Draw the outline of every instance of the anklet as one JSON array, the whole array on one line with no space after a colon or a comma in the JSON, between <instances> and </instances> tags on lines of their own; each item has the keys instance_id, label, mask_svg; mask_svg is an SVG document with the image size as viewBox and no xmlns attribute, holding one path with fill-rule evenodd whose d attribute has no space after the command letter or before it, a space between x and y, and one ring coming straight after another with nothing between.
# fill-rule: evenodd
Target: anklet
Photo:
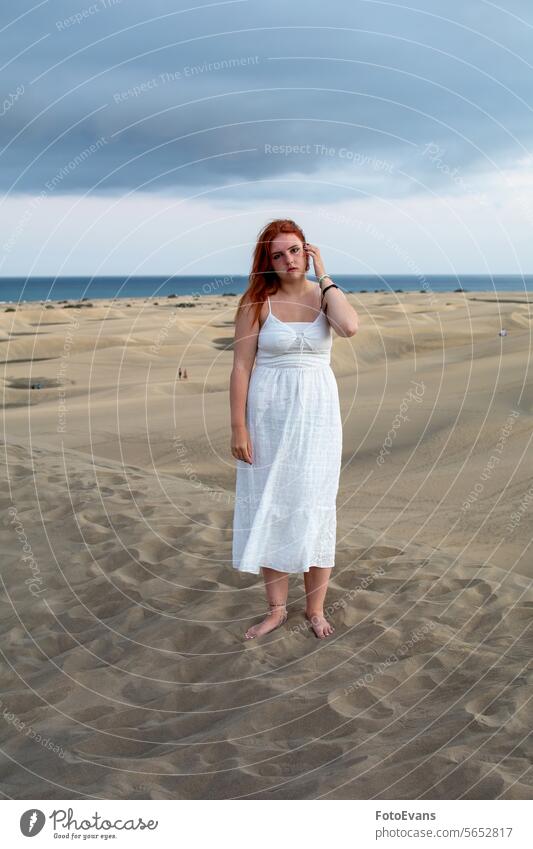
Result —
<instances>
[{"instance_id":1,"label":"anklet","mask_svg":"<svg viewBox=\"0 0 533 849\"><path fill-rule=\"evenodd\" d=\"M284 603L278 603L280 604L274 603L269 603L269 608L274 608L279 607L286 608L286 604ZM274 610L270 609L267 611L267 615L269 615L274 612L272 611Z\"/></svg>"}]
</instances>

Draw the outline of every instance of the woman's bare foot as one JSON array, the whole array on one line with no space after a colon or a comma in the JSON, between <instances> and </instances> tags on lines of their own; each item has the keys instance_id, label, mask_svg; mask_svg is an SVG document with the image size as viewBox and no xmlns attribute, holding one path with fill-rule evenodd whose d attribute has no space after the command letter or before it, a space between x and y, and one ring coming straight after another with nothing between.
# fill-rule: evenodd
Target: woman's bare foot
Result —
<instances>
[{"instance_id":1,"label":"woman's bare foot","mask_svg":"<svg viewBox=\"0 0 533 849\"><path fill-rule=\"evenodd\" d=\"M272 604L268 613L264 620L258 624L250 627L245 634L245 639L251 639L268 633L283 624L287 619L287 612L285 604Z\"/></svg>"},{"instance_id":2,"label":"woman's bare foot","mask_svg":"<svg viewBox=\"0 0 533 849\"><path fill-rule=\"evenodd\" d=\"M322 639L331 635L335 630L334 628L325 618L322 611L307 612L306 610L305 617L310 623L317 638Z\"/></svg>"}]
</instances>

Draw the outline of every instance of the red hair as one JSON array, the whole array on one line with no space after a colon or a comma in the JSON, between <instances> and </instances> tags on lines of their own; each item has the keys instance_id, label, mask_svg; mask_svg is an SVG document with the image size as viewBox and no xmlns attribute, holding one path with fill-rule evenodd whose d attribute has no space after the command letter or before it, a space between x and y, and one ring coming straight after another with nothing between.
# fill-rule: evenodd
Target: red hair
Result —
<instances>
[{"instance_id":1,"label":"red hair","mask_svg":"<svg viewBox=\"0 0 533 849\"><path fill-rule=\"evenodd\" d=\"M259 320L262 306L268 296L276 293L279 288L279 279L277 273L272 269L271 243L280 233L294 233L304 244L306 240L302 229L291 219L276 219L264 226L258 235L253 257L252 267L249 277L248 287L239 301L235 317L244 306L249 305L253 308L254 316L254 322ZM309 270L310 259L307 254L305 271Z\"/></svg>"}]
</instances>

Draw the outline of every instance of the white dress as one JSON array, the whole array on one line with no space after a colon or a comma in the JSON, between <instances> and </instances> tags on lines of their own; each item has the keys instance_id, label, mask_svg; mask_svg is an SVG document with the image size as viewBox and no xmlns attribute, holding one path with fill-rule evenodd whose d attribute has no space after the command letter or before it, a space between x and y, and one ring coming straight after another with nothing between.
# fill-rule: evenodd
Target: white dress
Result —
<instances>
[{"instance_id":1,"label":"white dress","mask_svg":"<svg viewBox=\"0 0 533 849\"><path fill-rule=\"evenodd\" d=\"M336 500L339 483L342 447L342 425L337 383L330 365L332 329L322 309L314 322L283 322L273 315L268 298L269 313L259 333L255 367L250 377L246 411L246 422L252 446L252 464L236 459L236 493L233 527L233 569L259 575L262 566L288 573L307 572L311 566L333 567L335 562L336 528Z\"/></svg>"}]
</instances>

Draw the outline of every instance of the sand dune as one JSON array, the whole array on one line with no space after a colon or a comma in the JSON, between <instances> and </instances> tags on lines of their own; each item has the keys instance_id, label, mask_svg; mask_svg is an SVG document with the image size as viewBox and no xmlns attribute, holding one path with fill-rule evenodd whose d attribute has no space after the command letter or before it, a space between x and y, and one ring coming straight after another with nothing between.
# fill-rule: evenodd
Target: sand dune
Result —
<instances>
[{"instance_id":1,"label":"sand dune","mask_svg":"<svg viewBox=\"0 0 533 849\"><path fill-rule=\"evenodd\" d=\"M329 641L317 641L304 620L303 581L291 577L287 625L260 640L245 643L242 633L266 607L261 581L230 568L235 466L229 450L229 380L234 299L211 297L187 309L132 300L131 307L94 301L93 308L43 310L30 305L0 315L4 402L2 523L2 680L0 738L5 757L0 768L4 792L14 798L144 798L531 799L531 682L533 589L530 553L533 481L530 450L533 398L527 374L531 306L517 293L497 299L477 295L375 294L351 296L363 323L356 337L334 341L333 365L339 384L344 427L343 464L338 502L338 548L326 606L336 634ZM176 371L185 364L190 378L180 382Z\"/></svg>"}]
</instances>

